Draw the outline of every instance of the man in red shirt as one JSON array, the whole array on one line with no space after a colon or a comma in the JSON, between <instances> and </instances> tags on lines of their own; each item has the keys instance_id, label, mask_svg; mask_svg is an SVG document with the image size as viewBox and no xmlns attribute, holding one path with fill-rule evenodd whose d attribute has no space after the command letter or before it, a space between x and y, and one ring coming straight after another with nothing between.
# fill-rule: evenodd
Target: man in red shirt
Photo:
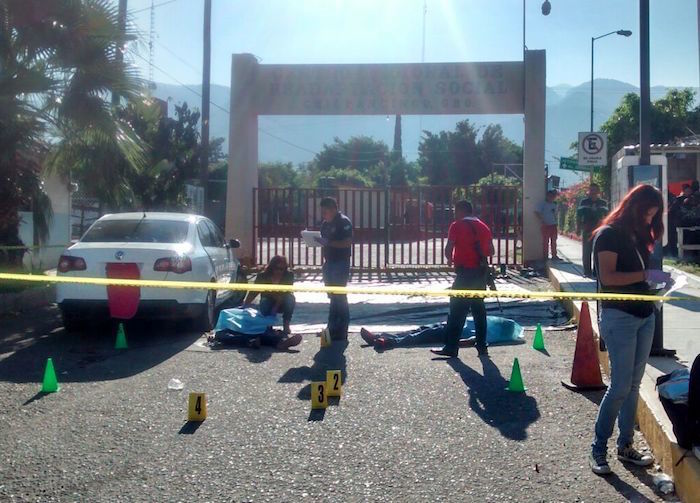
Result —
<instances>
[{"instance_id":1,"label":"man in red shirt","mask_svg":"<svg viewBox=\"0 0 700 503\"><path fill-rule=\"evenodd\" d=\"M456 275L452 288L456 290L486 290L486 276L487 258L493 254L492 233L488 226L472 215L472 204L463 199L455 204L455 221L449 226L448 239L444 252L450 266L454 264ZM467 315L471 309L474 320L476 336L476 346L479 356L488 356L486 340L486 310L483 298L450 297L450 309L447 322L445 346L441 349L431 351L439 356L457 357L459 348L458 344Z\"/></svg>"}]
</instances>

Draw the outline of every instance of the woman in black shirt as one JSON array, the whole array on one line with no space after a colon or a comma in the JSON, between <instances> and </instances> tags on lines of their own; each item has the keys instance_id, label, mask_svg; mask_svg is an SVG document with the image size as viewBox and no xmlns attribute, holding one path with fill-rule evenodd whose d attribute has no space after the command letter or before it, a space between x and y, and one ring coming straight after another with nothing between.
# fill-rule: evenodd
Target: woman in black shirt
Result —
<instances>
[{"instance_id":1,"label":"woman in black shirt","mask_svg":"<svg viewBox=\"0 0 700 503\"><path fill-rule=\"evenodd\" d=\"M608 474L611 470L607 462L607 442L612 434L615 420L618 419L620 433L617 443L617 455L619 460L646 467L654 462L650 454L638 452L633 446L633 431L640 384L653 340L655 321L653 301L602 301L599 316L600 334L607 346L610 363L610 385L600 405L589 463L593 472L600 475ZM664 231L662 220L663 200L661 193L651 185L640 185L632 189L595 232L594 253L599 292L637 294L651 294L654 287L671 281L670 274L649 267L649 260L654 244L661 239Z\"/></svg>"},{"instance_id":2,"label":"woman in black shirt","mask_svg":"<svg viewBox=\"0 0 700 503\"><path fill-rule=\"evenodd\" d=\"M291 334L291 329L290 324L293 312L296 304L294 295L290 292L262 292L259 308L260 313L266 316L281 313L283 318L283 329L286 334ZM278 255L273 257L268 264L263 272L258 274L255 281L256 284L271 284L292 285L294 282L294 274L289 270L286 258ZM250 292L244 302L244 307L250 305L257 296L259 292Z\"/></svg>"}]
</instances>

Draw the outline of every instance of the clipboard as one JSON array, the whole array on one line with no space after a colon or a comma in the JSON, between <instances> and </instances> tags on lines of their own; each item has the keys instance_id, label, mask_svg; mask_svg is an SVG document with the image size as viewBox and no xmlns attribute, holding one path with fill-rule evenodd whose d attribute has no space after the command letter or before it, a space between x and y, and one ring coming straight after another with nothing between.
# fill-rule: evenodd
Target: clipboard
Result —
<instances>
[{"instance_id":1,"label":"clipboard","mask_svg":"<svg viewBox=\"0 0 700 503\"><path fill-rule=\"evenodd\" d=\"M317 247L321 246L316 240L316 238L321 238L321 231L317 231L301 230L301 236L305 242L308 247Z\"/></svg>"}]
</instances>

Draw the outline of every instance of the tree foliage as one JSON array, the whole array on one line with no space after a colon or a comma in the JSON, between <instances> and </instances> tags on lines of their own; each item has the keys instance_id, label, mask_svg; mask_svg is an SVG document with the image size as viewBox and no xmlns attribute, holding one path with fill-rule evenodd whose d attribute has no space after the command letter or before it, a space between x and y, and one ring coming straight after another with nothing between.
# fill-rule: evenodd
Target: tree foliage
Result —
<instances>
[{"instance_id":1,"label":"tree foliage","mask_svg":"<svg viewBox=\"0 0 700 503\"><path fill-rule=\"evenodd\" d=\"M419 146L419 163L423 174L431 185L465 185L472 184L492 172L494 163L522 163L522 148L505 137L500 125L488 125L478 139L479 131L467 119L458 123L454 131L442 131L436 134L425 130Z\"/></svg>"},{"instance_id":2,"label":"tree foliage","mask_svg":"<svg viewBox=\"0 0 700 503\"><path fill-rule=\"evenodd\" d=\"M118 120L109 101L109 91L114 90L127 99L137 98L141 88L135 69L116 55L135 37L129 26L123 33L119 28L116 4L107 0L3 0L0 4L0 146L0 242L14 244L19 240L17 211L24 207L36 207L41 197L40 171L50 146L54 143L54 160L59 164L72 161L77 151L96 156L95 166L105 156L104 152L120 152L136 167L143 161L143 146L129 125Z\"/></svg>"},{"instance_id":3,"label":"tree foliage","mask_svg":"<svg viewBox=\"0 0 700 503\"><path fill-rule=\"evenodd\" d=\"M160 116L160 107L147 101L131 103L122 112L125 120L132 124L135 130L148 146L148 159L143 169L128 171L125 178L133 195L130 206L134 209L155 210L183 210L187 204L185 197L185 181L199 177L201 147L199 129L200 112L191 109L184 103L175 107L175 118Z\"/></svg>"},{"instance_id":4,"label":"tree foliage","mask_svg":"<svg viewBox=\"0 0 700 503\"><path fill-rule=\"evenodd\" d=\"M387 163L390 157L389 148L385 143L368 136L355 136L344 142L336 137L331 145L325 144L323 148L315 157L313 163L314 167L317 171L324 172L337 168L347 168L354 169L361 173L368 173L371 168L381 163Z\"/></svg>"},{"instance_id":5,"label":"tree foliage","mask_svg":"<svg viewBox=\"0 0 700 503\"><path fill-rule=\"evenodd\" d=\"M670 89L665 96L653 102L651 106L651 143L667 143L672 142L695 133L700 133L700 108L694 106L695 98L695 92L689 89ZM601 130L608 134L608 164L601 174L602 182L606 192L609 192L610 174L610 168L613 156L625 145L635 145L639 143L639 109L640 99L637 93L628 93L622 99L619 105L608 120L601 126Z\"/></svg>"}]
</instances>

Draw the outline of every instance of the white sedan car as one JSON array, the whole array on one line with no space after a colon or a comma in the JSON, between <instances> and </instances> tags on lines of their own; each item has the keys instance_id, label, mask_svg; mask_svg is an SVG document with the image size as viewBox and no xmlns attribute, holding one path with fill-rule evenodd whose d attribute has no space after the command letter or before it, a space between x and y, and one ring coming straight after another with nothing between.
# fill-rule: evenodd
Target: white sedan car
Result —
<instances>
[{"instance_id":1,"label":"white sedan car","mask_svg":"<svg viewBox=\"0 0 700 503\"><path fill-rule=\"evenodd\" d=\"M142 212L105 215L95 222L78 242L66 249L59 261L57 272L59 276L139 279L169 281L192 281L218 283L245 281L233 249L240 247L238 240L226 241L217 226L207 218L190 214ZM244 294L225 290L207 290L129 287L125 293L133 297L120 303L135 306L135 318L192 319L197 330L208 331L214 326L216 306L234 297L239 298ZM75 330L85 326L90 322L109 319L111 306L115 294L108 295L108 288L103 286L58 283L57 288L57 300L67 330Z\"/></svg>"}]
</instances>

